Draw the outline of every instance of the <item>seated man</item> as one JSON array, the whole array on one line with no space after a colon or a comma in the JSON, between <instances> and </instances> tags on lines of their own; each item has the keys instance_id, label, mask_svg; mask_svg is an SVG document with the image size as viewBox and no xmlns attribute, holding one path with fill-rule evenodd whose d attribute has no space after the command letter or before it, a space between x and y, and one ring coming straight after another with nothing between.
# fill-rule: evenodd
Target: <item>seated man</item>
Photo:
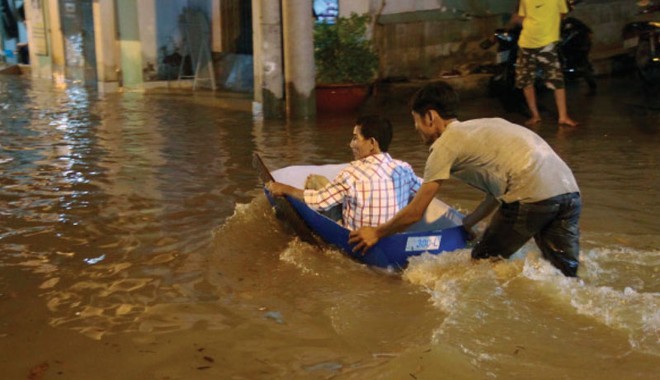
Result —
<instances>
[{"instance_id":1,"label":"seated man","mask_svg":"<svg viewBox=\"0 0 660 380\"><path fill-rule=\"evenodd\" d=\"M275 196L288 195L302 200L314 210L325 211L337 205L342 205L342 220L345 227L352 230L365 226L375 226L388 220L407 204L421 186L422 180L417 177L409 164L392 158L387 152L392 136L392 124L386 119L376 115L359 117L356 122L350 144L355 160L340 172L334 180L318 190L309 189L303 190L279 182L271 182L266 185L268 190Z\"/></svg>"}]
</instances>

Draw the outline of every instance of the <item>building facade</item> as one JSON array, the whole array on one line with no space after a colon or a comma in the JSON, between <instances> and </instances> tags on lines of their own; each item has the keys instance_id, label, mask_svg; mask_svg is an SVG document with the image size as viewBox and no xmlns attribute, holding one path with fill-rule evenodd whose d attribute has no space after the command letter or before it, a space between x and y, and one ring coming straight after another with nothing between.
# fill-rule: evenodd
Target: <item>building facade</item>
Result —
<instances>
[{"instance_id":1,"label":"building facade","mask_svg":"<svg viewBox=\"0 0 660 380\"><path fill-rule=\"evenodd\" d=\"M157 87L175 86L196 89L219 89L250 94L257 105L274 114L282 114L296 108L305 108L313 97L314 73L312 31L315 2L334 3L330 0L1 0L2 11L16 19L16 33L11 25L4 25L0 48L7 63L18 63L22 53L33 76L52 79L60 85L73 81L94 87L101 91L139 91ZM481 50L478 43L504 24L515 8L516 0L426 0L404 1L366 0L335 0L339 15L372 14L371 34L380 58L379 77L434 78L445 72L494 60L494 52ZM622 26L636 16L636 2L632 0L593 0L576 8L573 15L588 23L594 32L594 51L606 55L620 52Z\"/></svg>"}]
</instances>

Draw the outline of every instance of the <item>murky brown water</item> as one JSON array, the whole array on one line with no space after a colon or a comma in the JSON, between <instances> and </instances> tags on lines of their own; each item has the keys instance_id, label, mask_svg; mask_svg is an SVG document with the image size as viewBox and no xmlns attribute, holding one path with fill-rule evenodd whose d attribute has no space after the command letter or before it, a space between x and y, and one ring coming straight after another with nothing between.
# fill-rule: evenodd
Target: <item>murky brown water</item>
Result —
<instances>
[{"instance_id":1,"label":"murky brown water","mask_svg":"<svg viewBox=\"0 0 660 380\"><path fill-rule=\"evenodd\" d=\"M18 77L0 77L0 372L3 379L212 379L301 378L373 379L502 378L648 379L660 377L660 232L658 199L660 122L658 108L648 108L632 79L602 80L600 95L587 99L574 87L569 93L573 115L585 124L576 131L558 131L549 112L539 131L573 168L584 196L581 281L557 276L531 243L510 261L472 262L467 251L416 259L402 275L381 273L352 262L333 250L318 251L296 239L271 213L250 163L252 152L260 151L271 168L304 163L337 163L351 158L347 146L354 117L320 118L315 122L261 122L248 114L215 107L208 96L127 93L100 96L78 87L56 89L50 83ZM427 152L414 131L405 107L386 107L396 126L392 155L409 161L421 173ZM443 188L442 199L466 211L476 205L481 194L453 181ZM463 118L497 115L500 109L490 98L465 102ZM545 98L548 110L553 110L551 97ZM520 116L506 115L519 123Z\"/></svg>"}]
</instances>

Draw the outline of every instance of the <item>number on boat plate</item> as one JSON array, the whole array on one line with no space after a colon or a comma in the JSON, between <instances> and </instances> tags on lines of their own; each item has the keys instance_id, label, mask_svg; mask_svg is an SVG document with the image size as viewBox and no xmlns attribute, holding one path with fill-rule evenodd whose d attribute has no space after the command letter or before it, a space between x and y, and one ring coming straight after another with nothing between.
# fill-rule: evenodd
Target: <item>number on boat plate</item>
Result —
<instances>
[{"instance_id":1,"label":"number on boat plate","mask_svg":"<svg viewBox=\"0 0 660 380\"><path fill-rule=\"evenodd\" d=\"M440 235L436 236L409 237L406 242L405 252L416 251L424 251L435 250L440 247L441 237Z\"/></svg>"}]
</instances>

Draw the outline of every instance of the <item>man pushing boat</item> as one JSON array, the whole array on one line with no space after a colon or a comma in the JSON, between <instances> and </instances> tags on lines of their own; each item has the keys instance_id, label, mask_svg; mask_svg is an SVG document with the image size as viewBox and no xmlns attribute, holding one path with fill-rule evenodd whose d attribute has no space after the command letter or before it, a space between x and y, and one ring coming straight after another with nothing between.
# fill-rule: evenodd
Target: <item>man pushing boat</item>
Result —
<instances>
[{"instance_id":1,"label":"man pushing boat","mask_svg":"<svg viewBox=\"0 0 660 380\"><path fill-rule=\"evenodd\" d=\"M581 199L578 186L571 170L542 138L528 129L499 118L490 118L459 121L457 117L459 102L457 92L446 82L436 82L425 86L415 93L410 104L415 128L430 149L424 172L424 182L411 202L388 221L377 226L366 226L350 232L349 243L354 244L353 251L365 253L382 238L404 230L422 218L425 210L438 192L443 181L452 176L484 192L485 198L474 211L463 218L463 227L474 237L473 226L496 211L484 233L472 250L472 258L479 259L494 257L509 257L533 237L543 256L565 275L571 277L576 276L579 264L579 219L581 211Z\"/></svg>"}]
</instances>

